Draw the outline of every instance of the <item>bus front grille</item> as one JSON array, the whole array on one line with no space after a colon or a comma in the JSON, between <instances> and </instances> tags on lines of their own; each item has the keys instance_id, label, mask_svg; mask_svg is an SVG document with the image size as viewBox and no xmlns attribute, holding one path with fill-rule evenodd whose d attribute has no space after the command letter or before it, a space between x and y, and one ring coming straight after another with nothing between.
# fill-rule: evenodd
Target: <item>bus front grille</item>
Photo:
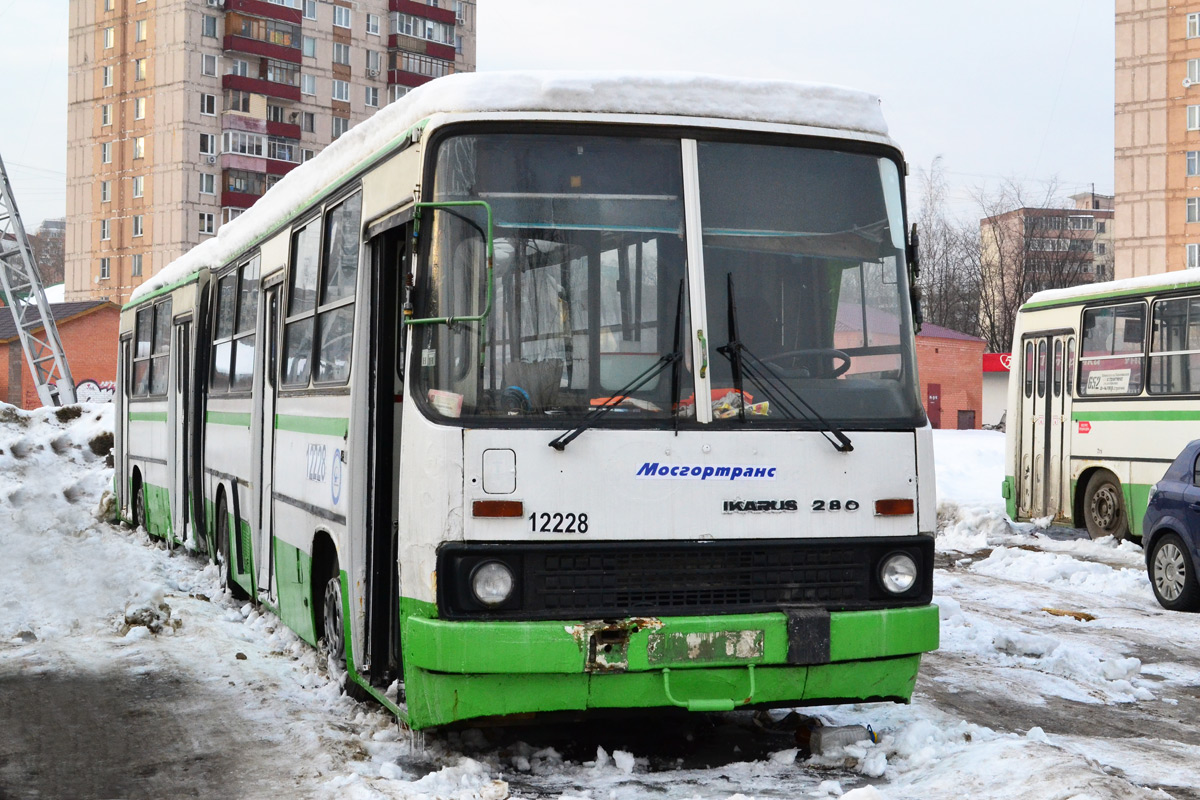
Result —
<instances>
[{"instance_id":1,"label":"bus front grille","mask_svg":"<svg viewBox=\"0 0 1200 800\"><path fill-rule=\"evenodd\" d=\"M863 539L554 543L451 543L439 550L439 613L447 619L602 619L635 616L675 616L715 613L750 613L802 606L821 607L831 611L926 604L931 598L933 541L927 536ZM515 586L511 600L490 608L480 603L471 591L471 574L489 560L504 563L514 574ZM899 549L912 554L920 568L917 585L901 597L886 595L875 577L880 560Z\"/></svg>"}]
</instances>

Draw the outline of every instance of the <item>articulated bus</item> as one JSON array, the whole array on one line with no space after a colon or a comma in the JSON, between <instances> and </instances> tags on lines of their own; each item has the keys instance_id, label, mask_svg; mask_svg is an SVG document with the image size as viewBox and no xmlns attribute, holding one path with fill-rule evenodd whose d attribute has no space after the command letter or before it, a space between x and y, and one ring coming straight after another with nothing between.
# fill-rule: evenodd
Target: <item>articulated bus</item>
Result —
<instances>
[{"instance_id":1,"label":"articulated bus","mask_svg":"<svg viewBox=\"0 0 1200 800\"><path fill-rule=\"evenodd\" d=\"M273 611L300 636L345 661L348 688L373 695L415 729L484 717L676 706L696 711L911 698L921 656L938 644L938 611L931 603L935 506L931 431L919 400L914 351L913 244L906 235L902 159L872 95L828 87L707 77L459 74L429 83L371 118L284 179L251 209L140 289L121 314L116 490L123 518L170 542L212 554L230 590Z\"/></svg>"},{"instance_id":2,"label":"articulated bus","mask_svg":"<svg viewBox=\"0 0 1200 800\"><path fill-rule=\"evenodd\" d=\"M1086 529L1092 537L1140 538L1150 491L1188 441L1196 438L1196 423L1200 418L1200 277L1195 269L1144 277L1035 293L1019 310L1013 341L1013 366L1009 385L1005 476L1002 492L1012 519L1052 518Z\"/></svg>"}]
</instances>

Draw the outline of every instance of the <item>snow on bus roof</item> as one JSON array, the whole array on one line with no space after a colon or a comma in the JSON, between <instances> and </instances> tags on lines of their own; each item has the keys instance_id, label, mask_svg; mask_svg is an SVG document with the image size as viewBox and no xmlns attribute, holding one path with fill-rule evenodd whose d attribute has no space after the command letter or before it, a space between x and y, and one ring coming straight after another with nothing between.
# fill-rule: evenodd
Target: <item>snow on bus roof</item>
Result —
<instances>
[{"instance_id":1,"label":"snow on bus roof","mask_svg":"<svg viewBox=\"0 0 1200 800\"><path fill-rule=\"evenodd\" d=\"M313 159L289 173L240 217L221 226L218 233L166 266L134 291L131 300L182 280L206 267L214 268L224 264L282 222L418 122L438 113L532 111L656 114L791 124L887 137L887 129L877 96L854 89L777 80L749 80L679 72L653 73L611 72L500 72L459 73L432 81L384 108L337 139Z\"/></svg>"},{"instance_id":2,"label":"snow on bus roof","mask_svg":"<svg viewBox=\"0 0 1200 800\"><path fill-rule=\"evenodd\" d=\"M1068 288L1044 290L1034 294L1024 303L1023 308L1037 307L1066 302L1149 290L1200 285L1200 267L1181 270L1134 277L1106 282L1083 284Z\"/></svg>"}]
</instances>

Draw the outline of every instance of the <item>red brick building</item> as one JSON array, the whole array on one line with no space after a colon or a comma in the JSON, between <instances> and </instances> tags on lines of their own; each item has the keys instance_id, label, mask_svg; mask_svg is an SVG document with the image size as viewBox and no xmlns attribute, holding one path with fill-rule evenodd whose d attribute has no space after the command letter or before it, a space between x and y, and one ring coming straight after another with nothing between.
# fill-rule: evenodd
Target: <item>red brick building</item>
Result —
<instances>
[{"instance_id":1,"label":"red brick building","mask_svg":"<svg viewBox=\"0 0 1200 800\"><path fill-rule=\"evenodd\" d=\"M983 421L983 397L981 363L985 347L985 340L926 322L916 339L918 370L923 404L934 428L961 429L979 429Z\"/></svg>"},{"instance_id":2,"label":"red brick building","mask_svg":"<svg viewBox=\"0 0 1200 800\"><path fill-rule=\"evenodd\" d=\"M119 306L105 300L67 303L51 303L50 310L56 323L79 401L104 402L110 399L115 389L117 367ZM28 366L25 361L14 320L7 308L0 307L0 399L25 409L39 408L41 404Z\"/></svg>"}]
</instances>

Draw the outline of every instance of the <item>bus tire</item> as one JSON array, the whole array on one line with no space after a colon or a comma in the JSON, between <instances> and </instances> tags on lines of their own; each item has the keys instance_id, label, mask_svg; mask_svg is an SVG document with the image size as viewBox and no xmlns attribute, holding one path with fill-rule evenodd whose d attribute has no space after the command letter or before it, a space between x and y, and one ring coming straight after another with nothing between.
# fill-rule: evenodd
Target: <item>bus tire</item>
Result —
<instances>
[{"instance_id":1,"label":"bus tire","mask_svg":"<svg viewBox=\"0 0 1200 800\"><path fill-rule=\"evenodd\" d=\"M1085 491L1084 500L1084 518L1087 531L1092 539L1099 539L1110 535L1119 541L1129 538L1129 526L1122 492L1119 480L1110 472L1101 470L1092 474Z\"/></svg>"},{"instance_id":2,"label":"bus tire","mask_svg":"<svg viewBox=\"0 0 1200 800\"><path fill-rule=\"evenodd\" d=\"M1154 595L1161 606L1167 610L1192 612L1200 610L1200 585L1197 581L1196 571L1187 547L1181 538L1174 532L1167 532L1155 539L1147 563L1148 572Z\"/></svg>"},{"instance_id":3,"label":"bus tire","mask_svg":"<svg viewBox=\"0 0 1200 800\"><path fill-rule=\"evenodd\" d=\"M250 597L233 578L231 559L231 535L229 527L229 516L223 493L218 500L216 514L216 559L220 572L222 586L229 590L234 599L245 600Z\"/></svg>"},{"instance_id":4,"label":"bus tire","mask_svg":"<svg viewBox=\"0 0 1200 800\"><path fill-rule=\"evenodd\" d=\"M133 494L131 502L131 510L132 522L134 530L138 530L139 528L149 530L146 526L146 517L145 500L143 484L139 475L135 475L133 485Z\"/></svg>"},{"instance_id":5,"label":"bus tire","mask_svg":"<svg viewBox=\"0 0 1200 800\"><path fill-rule=\"evenodd\" d=\"M325 580L322 595L322 645L329 656L343 671L342 687L346 695L357 701L364 701L370 698L369 693L358 684L350 674L347 663L343 600L339 566L335 556Z\"/></svg>"}]
</instances>

